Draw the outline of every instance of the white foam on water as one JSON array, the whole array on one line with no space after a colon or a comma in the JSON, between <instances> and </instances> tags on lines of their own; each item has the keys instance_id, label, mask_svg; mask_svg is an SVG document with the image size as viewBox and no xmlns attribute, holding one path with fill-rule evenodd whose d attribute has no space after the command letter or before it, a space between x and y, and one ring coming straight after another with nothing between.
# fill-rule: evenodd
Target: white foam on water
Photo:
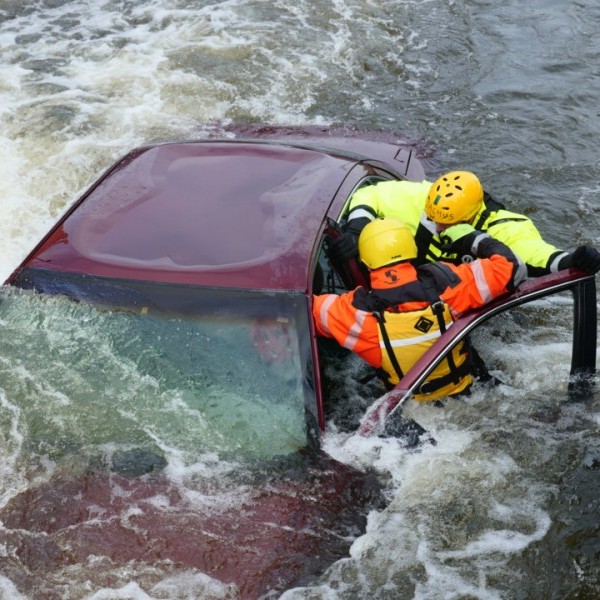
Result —
<instances>
[{"instance_id":1,"label":"white foam on water","mask_svg":"<svg viewBox=\"0 0 600 600\"><path fill-rule=\"evenodd\" d=\"M403 413L424 426L438 443L434 446L426 444L415 450L405 448L401 440L353 436L330 429L325 436L324 449L335 458L362 470L377 472L388 485L389 503L385 510L370 513L366 532L353 543L349 558L334 565L323 578L320 585L288 592L284 599L356 597L377 590L377 598L396 593L403 598L413 586L415 599L426 600L467 596L484 600L504 598L504 590L495 584L496 577L510 572L510 560L544 538L553 523L544 506L547 498L556 494L552 484L538 478L538 472L530 465L553 460L560 447L560 439L530 422L530 402L535 402L544 411L548 389L556 390L558 381L566 384L571 346L563 342L537 344L534 353L525 341L521 344L503 346L492 358L506 360L501 376L517 383L490 388L478 386L468 399L447 401L444 409L408 400ZM566 436L581 417L581 407L565 406L556 429L567 428ZM526 355L529 378L520 375L524 362L517 359ZM553 309L570 304L559 300L551 304ZM549 403L546 408L552 412L556 409Z\"/></svg>"},{"instance_id":2,"label":"white foam on water","mask_svg":"<svg viewBox=\"0 0 600 600\"><path fill-rule=\"evenodd\" d=\"M455 89L439 87L427 37L402 26L415 14L414 1L370 2L331 2L318 7L308 0L266 2L247 0L203 3L107 3L79 0L52 8L44 5L0 22L0 206L0 277L5 278L69 205L111 163L134 146L154 140L197 137L215 121L262 121L272 124L328 124L320 105L343 99L332 113L339 119L352 112L352 124L379 112L385 95L393 96L401 84L412 92L427 89L427 98L415 97L419 113L425 113L436 136L451 137L439 124L438 106L451 105ZM314 588L287 592L283 598L394 597L394 592L414 585L415 598L473 597L487 599L506 597L489 582L487 572L501 572L509 558L543 537L550 524L541 502L547 490L524 465L525 450L503 450L503 443L519 445L512 433L524 431L523 444L530 444L534 457L551 460L558 444L542 429L528 428L527 402L546 393L565 390L570 348L554 315L562 301L547 299L539 307L553 314L548 339L532 338L528 328L520 330L524 342L505 335L490 340L507 385L442 409L410 404L406 412L427 427L438 443L412 453L396 440L355 438L332 430L325 435L324 449L342 462L376 472L389 484L389 508L369 514L367 532L355 541L349 557L335 564ZM91 589L88 599L189 597L226 598L233 590L199 573L179 573L151 585L142 584L147 571L121 572L114 588L95 589L87 577L98 565L88 564L76 578L70 571L63 575L73 597L83 589ZM186 452L167 443L150 424L144 431L169 458L167 476L185 492L190 503L210 501L193 484L195 480L229 473L237 466L204 453L192 462ZM0 396L0 407L9 425L4 429L2 482L6 500L25 484L16 465L23 444L18 411L5 394ZM32 385L32 394L65 414L72 399L34 378L24 365L14 365L13 375ZM135 378L135 370L124 364L119 371L123 380L152 395L154 387L150 378ZM597 216L592 202L598 189L589 187L576 206L587 224ZM420 1L436 30L447 5ZM9 578L1 576L0 596L24 599ZM41 456L37 478L41 480L56 467L52 458ZM460 519L470 510L477 519L471 538L461 537L469 523ZM375 62L389 71L389 79L371 79ZM487 120L506 121L506 114L488 111ZM439 518L444 509L457 521L454 527ZM163 398L174 410L182 407L180 398ZM514 358L531 358L526 367L515 366ZM600 413L592 412L588 417L600 427ZM164 495L151 499L158 506L166 505ZM98 348L102 360L111 359L107 349ZM413 55L407 64L406 47ZM123 407L123 418L133 414Z\"/></svg>"},{"instance_id":3,"label":"white foam on water","mask_svg":"<svg viewBox=\"0 0 600 600\"><path fill-rule=\"evenodd\" d=\"M129 582L118 588L104 588L86 596L84 600L163 600L167 598L187 598L191 599L200 598L204 600L226 600L236 596L235 586L224 584L202 573L185 572L175 577L168 577L154 584L146 592L137 582Z\"/></svg>"},{"instance_id":4,"label":"white foam on water","mask_svg":"<svg viewBox=\"0 0 600 600\"><path fill-rule=\"evenodd\" d=\"M525 515L527 519L533 526L533 531L529 534L507 529L485 530L477 540L471 541L461 550L443 552L438 555L442 559L478 557L499 553L507 555L519 552L531 544L542 539L549 529L551 522L547 513L535 507L522 507L516 509L510 506L493 502L491 515L509 523Z\"/></svg>"},{"instance_id":5,"label":"white foam on water","mask_svg":"<svg viewBox=\"0 0 600 600\"><path fill-rule=\"evenodd\" d=\"M20 593L16 585L7 577L3 575L0 575L0 597L3 600L29 600L29 597L24 595Z\"/></svg>"},{"instance_id":6,"label":"white foam on water","mask_svg":"<svg viewBox=\"0 0 600 600\"><path fill-rule=\"evenodd\" d=\"M485 530L477 540L468 542L463 549L444 552L436 552L424 536L419 546L418 557L427 572L427 582L417 584L414 597L420 600L433 600L437 598L458 598L466 594L482 600L494 600L505 597L503 592L488 584L485 572L487 566L494 565L497 570L513 555L518 554L535 542L543 539L551 524L548 514L534 506L511 507L492 503L490 517L496 517L508 524L525 517L532 526L532 531L528 533L507 529ZM474 559L472 568L479 576L473 578L472 573L460 563L461 559ZM464 576L465 571L470 576Z\"/></svg>"}]
</instances>

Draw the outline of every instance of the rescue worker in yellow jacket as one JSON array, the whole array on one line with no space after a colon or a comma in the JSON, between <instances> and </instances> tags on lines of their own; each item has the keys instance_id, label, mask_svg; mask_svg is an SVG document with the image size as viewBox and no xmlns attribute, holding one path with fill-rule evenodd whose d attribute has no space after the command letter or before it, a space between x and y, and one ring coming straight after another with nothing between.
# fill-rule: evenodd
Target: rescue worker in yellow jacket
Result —
<instances>
[{"instance_id":1,"label":"rescue worker in yellow jacket","mask_svg":"<svg viewBox=\"0 0 600 600\"><path fill-rule=\"evenodd\" d=\"M332 257L342 262L357 255L356 241L361 230L369 222L378 217L388 217L400 220L408 225L415 238L418 250L417 259L418 264L433 261L442 260L459 263L463 258L448 252L440 238L440 231L450 225L463 222L472 224L475 229L483 231L506 244L528 266L528 277L534 277L571 267L577 267L587 272L594 273L600 270L600 254L594 247L580 246L570 253L562 250L544 241L531 219L523 215L509 211L485 192L479 180L473 173L466 171L452 171L442 176L434 182L386 181L361 188L354 194L350 202L344 234L332 243Z\"/></svg>"},{"instance_id":2,"label":"rescue worker in yellow jacket","mask_svg":"<svg viewBox=\"0 0 600 600\"><path fill-rule=\"evenodd\" d=\"M371 290L360 287L341 295L327 294L314 296L313 313L317 334L333 338L342 346L353 351L378 370L390 387L396 384L454 319L469 310L482 306L493 299L514 289L526 277L526 267L507 246L467 224L454 225L445 231L446 239L457 253L471 253L480 260L457 265L440 262L414 266L418 251L413 235L407 225L394 219L374 219L363 228L358 241L359 257L369 271ZM473 381L469 350L463 342L436 368L414 398L421 401L428 401L465 391Z\"/></svg>"}]
</instances>

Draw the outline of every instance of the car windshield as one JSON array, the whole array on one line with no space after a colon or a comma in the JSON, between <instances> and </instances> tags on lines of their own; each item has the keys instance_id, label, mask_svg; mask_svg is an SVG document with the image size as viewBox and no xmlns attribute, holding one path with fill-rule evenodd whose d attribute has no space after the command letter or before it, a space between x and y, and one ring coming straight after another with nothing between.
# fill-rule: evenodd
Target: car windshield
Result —
<instances>
[{"instance_id":1,"label":"car windshield","mask_svg":"<svg viewBox=\"0 0 600 600\"><path fill-rule=\"evenodd\" d=\"M135 289L123 284L112 299L128 297L133 306L108 308L84 302L76 302L61 295L49 295L4 288L0 304L3 352L11 364L1 365L4 392L27 422L30 437L25 444L37 452L50 456L68 449L91 456L109 446L114 449L141 448L168 449L193 462L198 454L213 452L218 459L256 460L292 453L307 445L306 398L311 394L306 379L308 348L306 299L303 295L214 290L189 288L183 306L181 290L162 285L157 295ZM68 282L71 296L101 296L102 286L90 279L84 285L73 278ZM180 306L168 306L175 297ZM72 293L76 282L79 293Z\"/></svg>"}]
</instances>

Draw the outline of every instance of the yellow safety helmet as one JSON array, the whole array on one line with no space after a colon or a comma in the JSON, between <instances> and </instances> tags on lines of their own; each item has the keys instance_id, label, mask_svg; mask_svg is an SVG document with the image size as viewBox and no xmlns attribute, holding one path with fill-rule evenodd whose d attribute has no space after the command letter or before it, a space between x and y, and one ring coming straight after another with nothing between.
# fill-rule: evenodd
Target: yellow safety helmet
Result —
<instances>
[{"instance_id":1,"label":"yellow safety helmet","mask_svg":"<svg viewBox=\"0 0 600 600\"><path fill-rule=\"evenodd\" d=\"M463 222L470 222L480 209L483 201L483 188L479 180L473 173L466 171L452 171L442 176L434 182L430 189L425 206L425 211L429 219L437 223L448 225Z\"/></svg>"},{"instance_id":2,"label":"yellow safety helmet","mask_svg":"<svg viewBox=\"0 0 600 600\"><path fill-rule=\"evenodd\" d=\"M358 251L360 259L369 269L377 269L384 266L417 257L417 249L414 237L407 225L394 219L378 218L367 224L361 232L358 241Z\"/></svg>"}]
</instances>

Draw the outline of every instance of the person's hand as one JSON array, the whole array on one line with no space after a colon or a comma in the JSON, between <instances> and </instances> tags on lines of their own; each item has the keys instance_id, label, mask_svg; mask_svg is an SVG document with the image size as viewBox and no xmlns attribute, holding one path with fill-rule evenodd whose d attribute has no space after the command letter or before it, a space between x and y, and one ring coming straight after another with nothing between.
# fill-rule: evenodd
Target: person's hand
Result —
<instances>
[{"instance_id":1,"label":"person's hand","mask_svg":"<svg viewBox=\"0 0 600 600\"><path fill-rule=\"evenodd\" d=\"M328 255L331 261L338 264L347 262L349 260L358 256L358 251L356 238L352 233L346 232L331 241L328 250Z\"/></svg>"},{"instance_id":2,"label":"person's hand","mask_svg":"<svg viewBox=\"0 0 600 600\"><path fill-rule=\"evenodd\" d=\"M560 270L571 267L578 268L588 273L597 273L600 269L600 252L593 247L584 245L577 247L572 253L560 260L559 267Z\"/></svg>"},{"instance_id":3,"label":"person's hand","mask_svg":"<svg viewBox=\"0 0 600 600\"><path fill-rule=\"evenodd\" d=\"M440 236L442 244L442 250L448 254L456 254L462 262L469 262L476 254L473 244L478 237L483 234L468 223L459 223L446 228Z\"/></svg>"}]
</instances>

